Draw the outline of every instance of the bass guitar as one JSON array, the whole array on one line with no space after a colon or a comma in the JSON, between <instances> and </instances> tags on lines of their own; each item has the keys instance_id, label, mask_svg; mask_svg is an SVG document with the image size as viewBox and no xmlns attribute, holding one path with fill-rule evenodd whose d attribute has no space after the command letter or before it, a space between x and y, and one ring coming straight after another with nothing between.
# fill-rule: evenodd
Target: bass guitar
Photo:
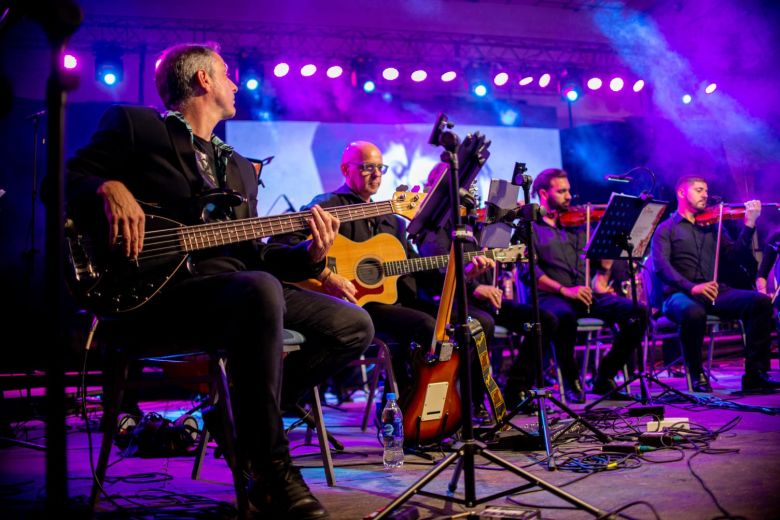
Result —
<instances>
[{"instance_id":1,"label":"bass guitar","mask_svg":"<svg viewBox=\"0 0 780 520\"><path fill-rule=\"evenodd\" d=\"M309 211L289 213L275 216L207 222L196 225L186 225L160 215L160 209L141 202L146 214L144 247L136 260L124 256L123 240L120 236L116 245L108 244L108 232L67 218L65 239L66 253L65 280L69 289L80 305L102 316L117 314L137 309L154 297L187 261L192 252L308 229ZM397 191L390 201L348 205L326 209L344 222L391 214L396 214L411 220L426 194L417 192ZM217 195L212 194L202 201L204 208L200 215L208 215L206 207L234 206L242 202L241 196L234 193L222 193Z\"/></svg>"},{"instance_id":2,"label":"bass guitar","mask_svg":"<svg viewBox=\"0 0 780 520\"><path fill-rule=\"evenodd\" d=\"M405 250L401 242L393 235L386 233L381 233L365 241L356 242L338 234L329 252L326 262L330 270L350 280L356 288L355 298L360 306L370 302L395 303L398 297L397 284L398 278L403 275L421 271L438 269L448 266L449 255L442 255L407 259ZM476 256L484 256L503 263L512 263L525 257L525 245L520 244L501 249L463 253L465 261L469 261ZM324 292L322 285L316 278L294 284L307 289Z\"/></svg>"}]
</instances>

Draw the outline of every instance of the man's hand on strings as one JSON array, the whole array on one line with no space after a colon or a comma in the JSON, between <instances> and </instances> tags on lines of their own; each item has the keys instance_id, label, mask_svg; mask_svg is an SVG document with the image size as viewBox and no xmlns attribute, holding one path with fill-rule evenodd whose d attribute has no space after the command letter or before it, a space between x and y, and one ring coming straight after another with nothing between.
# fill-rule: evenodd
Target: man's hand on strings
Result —
<instances>
[{"instance_id":1,"label":"man's hand on strings","mask_svg":"<svg viewBox=\"0 0 780 520\"><path fill-rule=\"evenodd\" d=\"M118 181L109 180L105 182L97 189L97 194L103 198L104 211L108 221L110 244L116 245L121 235L125 255L132 258L137 258L142 249L145 231L145 214L136 200L124 184Z\"/></svg>"},{"instance_id":2,"label":"man's hand on strings","mask_svg":"<svg viewBox=\"0 0 780 520\"><path fill-rule=\"evenodd\" d=\"M318 263L324 260L338 233L340 222L338 218L322 209L318 204L311 208L311 215L308 220L312 233L312 239L307 249L311 258L314 263Z\"/></svg>"},{"instance_id":3,"label":"man's hand on strings","mask_svg":"<svg viewBox=\"0 0 780 520\"><path fill-rule=\"evenodd\" d=\"M495 261L482 255L473 257L471 261L465 266L465 275L467 280L473 279L481 275L490 269L495 268Z\"/></svg>"},{"instance_id":4,"label":"man's hand on strings","mask_svg":"<svg viewBox=\"0 0 780 520\"><path fill-rule=\"evenodd\" d=\"M338 274L331 272L322 282L324 290L329 294L348 301L352 303L357 304L356 296L357 292L356 288L352 282L346 278Z\"/></svg>"}]
</instances>

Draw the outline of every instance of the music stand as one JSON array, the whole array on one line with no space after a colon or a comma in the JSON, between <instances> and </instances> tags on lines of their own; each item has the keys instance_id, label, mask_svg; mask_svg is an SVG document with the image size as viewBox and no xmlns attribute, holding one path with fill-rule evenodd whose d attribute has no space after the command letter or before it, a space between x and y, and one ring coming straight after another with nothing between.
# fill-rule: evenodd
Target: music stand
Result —
<instances>
[{"instance_id":1,"label":"music stand","mask_svg":"<svg viewBox=\"0 0 780 520\"><path fill-rule=\"evenodd\" d=\"M632 301L636 317L639 309L634 269L633 265L634 259L644 257L654 232L665 212L668 203L650 200L649 196L634 196L612 193L603 217L586 247L586 257L591 260L618 259L627 259ZM647 384L648 380L688 401L697 402L694 398L683 393L660 381L646 370L644 355L640 355L640 368L635 375L584 408L589 410L637 380L640 382L640 398L627 394L644 405L653 401Z\"/></svg>"},{"instance_id":2,"label":"music stand","mask_svg":"<svg viewBox=\"0 0 780 520\"><path fill-rule=\"evenodd\" d=\"M537 221L544 215L543 208L530 202L530 192L533 181L531 175L525 175L526 170L524 163L516 163L513 183L519 182L524 194L524 204L521 209L510 210L504 218L521 221L515 225L520 233L515 233L525 242L528 253L528 270L530 278L530 288L533 314L531 323L527 324L534 344L536 362L534 387L528 391L528 396L519 403L501 420L497 420L495 425L480 435L480 440L490 437L509 427L513 428L528 439L536 436L514 425L511 420L531 403L535 401L538 427L538 442L546 453L548 470L555 470L555 463L547 420L546 404L548 400L574 420L574 421L560 433L570 430L578 422L597 436L599 442L608 443L611 439L591 423L553 396L549 389L544 388L542 361L543 354L541 321L536 272L536 254L534 248L534 236L533 222ZM494 214L501 215L505 210L494 210ZM517 189L513 190L516 202Z\"/></svg>"},{"instance_id":3,"label":"music stand","mask_svg":"<svg viewBox=\"0 0 780 520\"><path fill-rule=\"evenodd\" d=\"M456 321L454 325L456 342L462 350L460 372L463 423L462 432L462 441L457 444L454 451L384 508L369 516L377 520L387 518L399 507L416 494L473 507L529 488L536 485L550 492L594 516L603 517L606 513L500 457L486 449L485 445L474 438L472 419L470 333L469 326L466 322L467 304L466 288L464 283L463 242L469 239L461 220L459 208L459 191L461 148L460 138L450 130L453 126L444 114L439 114L429 141L431 144L444 147L441 159L449 164L449 201L438 186L442 183L437 183L438 194L426 198L429 208L423 216L437 215L440 219L446 219L449 207L453 226L453 245L455 256L456 282ZM476 496L474 455L480 455L487 460L525 479L529 483L481 498ZM465 498L429 492L422 489L452 464L457 462L463 469ZM473 139L470 146L468 136L462 145L472 150L465 158L464 169L480 168L483 163L487 145L474 148L474 141L479 142L479 138ZM414 227L417 234L426 226L440 226L444 220L433 222L423 222L419 211L412 224L417 223ZM435 200L439 206L433 208L431 200Z\"/></svg>"}]
</instances>

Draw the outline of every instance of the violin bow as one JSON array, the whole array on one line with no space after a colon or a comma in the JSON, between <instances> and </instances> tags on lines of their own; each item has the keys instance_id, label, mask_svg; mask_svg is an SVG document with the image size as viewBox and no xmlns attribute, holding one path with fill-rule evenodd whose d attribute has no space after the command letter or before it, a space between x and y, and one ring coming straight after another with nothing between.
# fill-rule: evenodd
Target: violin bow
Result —
<instances>
[{"instance_id":1,"label":"violin bow","mask_svg":"<svg viewBox=\"0 0 780 520\"><path fill-rule=\"evenodd\" d=\"M716 249L714 265L713 281L717 284L718 280L719 260L723 226L723 219L724 203L720 201L719 208L718 228L717 232ZM715 300L713 300L713 305L715 304Z\"/></svg>"},{"instance_id":2,"label":"violin bow","mask_svg":"<svg viewBox=\"0 0 780 520\"><path fill-rule=\"evenodd\" d=\"M586 205L586 246L590 239L591 227L591 204L589 201ZM591 288L591 267L590 260L586 254L585 261L585 278L586 288ZM590 304L587 307L587 313L590 314Z\"/></svg>"}]
</instances>

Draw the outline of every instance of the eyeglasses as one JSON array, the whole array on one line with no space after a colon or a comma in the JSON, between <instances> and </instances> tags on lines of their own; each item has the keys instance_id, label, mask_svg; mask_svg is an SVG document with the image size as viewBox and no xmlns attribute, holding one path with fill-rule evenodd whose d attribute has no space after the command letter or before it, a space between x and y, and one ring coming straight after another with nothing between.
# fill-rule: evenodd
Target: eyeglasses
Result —
<instances>
[{"instance_id":1,"label":"eyeglasses","mask_svg":"<svg viewBox=\"0 0 780 520\"><path fill-rule=\"evenodd\" d=\"M359 167L361 171L364 175L372 175L378 171L383 176L388 170L388 165L383 164L361 163L357 163L351 162L347 164L355 165Z\"/></svg>"}]
</instances>

